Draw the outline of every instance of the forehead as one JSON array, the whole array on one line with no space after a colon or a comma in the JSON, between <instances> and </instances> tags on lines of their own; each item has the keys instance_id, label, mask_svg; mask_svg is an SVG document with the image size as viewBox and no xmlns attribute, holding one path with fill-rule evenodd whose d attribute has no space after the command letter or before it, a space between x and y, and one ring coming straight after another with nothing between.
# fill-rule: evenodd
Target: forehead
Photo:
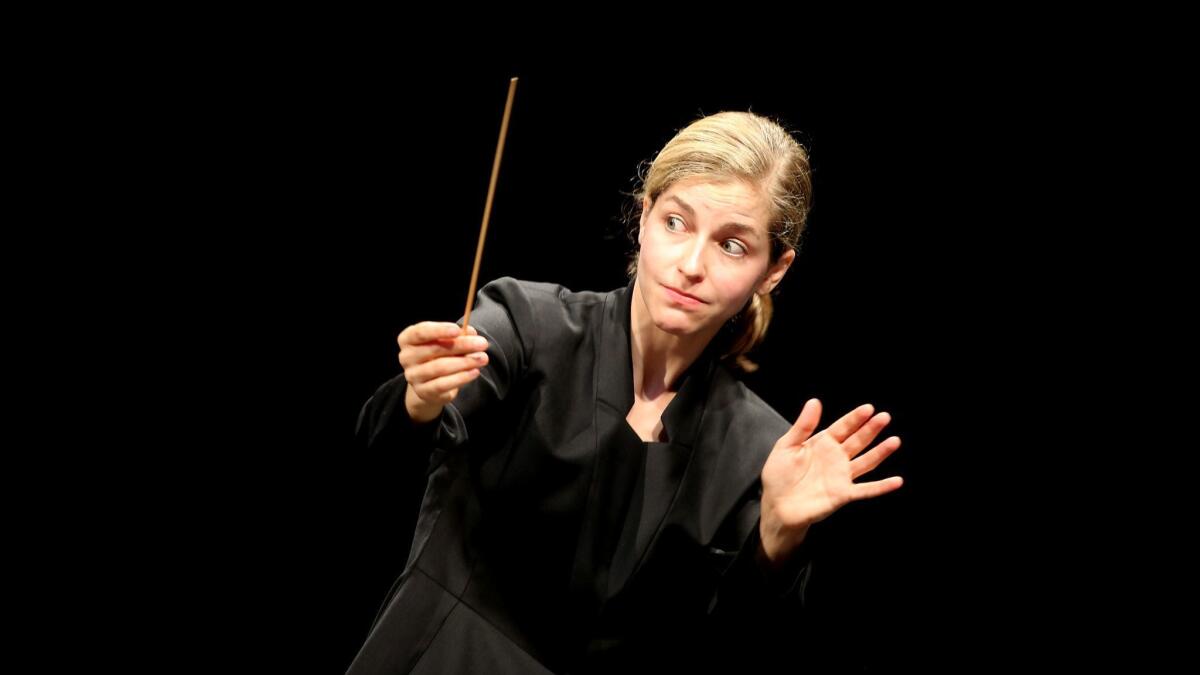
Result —
<instances>
[{"instance_id":1,"label":"forehead","mask_svg":"<svg viewBox=\"0 0 1200 675\"><path fill-rule=\"evenodd\" d=\"M662 193L656 205L665 208L682 208L686 211L688 207L700 217L716 221L718 225L733 222L750 225L760 232L766 232L769 215L769 207L765 196L757 186L741 180L688 179L675 183Z\"/></svg>"}]
</instances>

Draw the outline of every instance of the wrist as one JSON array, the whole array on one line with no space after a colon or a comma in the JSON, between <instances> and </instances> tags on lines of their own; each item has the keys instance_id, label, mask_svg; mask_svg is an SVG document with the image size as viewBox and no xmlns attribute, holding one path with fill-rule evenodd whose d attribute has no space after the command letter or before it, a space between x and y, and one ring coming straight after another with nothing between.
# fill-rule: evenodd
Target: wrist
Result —
<instances>
[{"instance_id":1,"label":"wrist","mask_svg":"<svg viewBox=\"0 0 1200 675\"><path fill-rule=\"evenodd\" d=\"M777 570L785 566L790 555L797 549L807 536L809 526L788 527L781 524L767 514L760 518L759 535L759 559L768 569Z\"/></svg>"}]
</instances>

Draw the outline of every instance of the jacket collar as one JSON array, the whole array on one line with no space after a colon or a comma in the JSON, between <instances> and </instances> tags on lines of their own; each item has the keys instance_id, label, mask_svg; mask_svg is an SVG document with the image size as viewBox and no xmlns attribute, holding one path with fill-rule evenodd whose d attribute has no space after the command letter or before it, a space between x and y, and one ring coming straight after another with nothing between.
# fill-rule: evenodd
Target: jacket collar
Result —
<instances>
[{"instance_id":1,"label":"jacket collar","mask_svg":"<svg viewBox=\"0 0 1200 675\"><path fill-rule=\"evenodd\" d=\"M630 280L626 286L609 293L604 306L605 319L601 324L596 376L598 401L605 403L624 419L634 402L631 334L631 307L634 300L634 281ZM693 446L707 396L708 386L719 363L718 358L722 341L719 334L681 375L677 383L677 393L662 414L661 418L669 443Z\"/></svg>"}]
</instances>

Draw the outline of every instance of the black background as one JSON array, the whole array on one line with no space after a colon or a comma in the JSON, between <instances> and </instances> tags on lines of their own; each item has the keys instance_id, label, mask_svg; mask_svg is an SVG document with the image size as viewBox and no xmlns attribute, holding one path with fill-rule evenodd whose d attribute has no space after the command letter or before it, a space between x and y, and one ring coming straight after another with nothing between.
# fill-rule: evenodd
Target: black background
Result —
<instances>
[{"instance_id":1,"label":"black background","mask_svg":"<svg viewBox=\"0 0 1200 675\"><path fill-rule=\"evenodd\" d=\"M165 45L128 55L134 65L109 108L136 141L106 136L106 150L123 152L139 168L114 196L136 195L136 213L107 240L135 239L152 253L112 272L134 296L140 329L122 337L144 362L141 431L161 453L128 506L131 543L155 542L151 563L164 613L197 617L200 628L165 629L195 659L232 650L245 668L340 673L348 666L407 553L416 506L396 493L395 460L356 448L352 436L358 409L379 384L397 373L395 335L417 320L455 321L463 312L508 80L520 77L478 284L503 276L559 283L571 289L608 290L622 285L629 244L621 218L637 167L694 118L723 110L754 110L792 128L811 153L815 197L807 239L776 300L776 316L748 384L789 420L814 395L826 405L822 426L862 402L890 412L904 445L878 472L906 478L897 493L847 506L821 525L828 545L813 583L811 621L796 639L796 660L820 670L862 672L925 665L980 666L1062 644L1056 626L1081 608L1061 580L1059 498L1041 490L1054 478L1042 429L1052 428L1058 377L1075 375L1069 341L1056 336L1078 306L1061 304L1059 288L1039 284L1049 240L1062 232L1044 229L1039 173L1057 165L1060 83L1016 69L1006 53L974 48L969 40L878 42L869 55L851 47L817 49L787 57L662 55L657 39L631 49L497 42L424 44L309 22L303 34L212 38L182 56Z\"/></svg>"}]
</instances>

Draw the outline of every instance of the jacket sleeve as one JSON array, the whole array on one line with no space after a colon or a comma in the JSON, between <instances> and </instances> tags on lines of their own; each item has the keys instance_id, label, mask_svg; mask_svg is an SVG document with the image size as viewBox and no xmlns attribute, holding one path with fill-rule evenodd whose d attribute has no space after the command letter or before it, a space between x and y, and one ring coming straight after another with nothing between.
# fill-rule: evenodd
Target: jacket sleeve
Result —
<instances>
[{"instance_id":1,"label":"jacket sleeve","mask_svg":"<svg viewBox=\"0 0 1200 675\"><path fill-rule=\"evenodd\" d=\"M709 605L709 615L721 622L731 621L740 622L766 614L780 612L798 612L804 608L806 588L812 573L813 559L812 529L779 570L768 571L759 561L760 536L759 525L760 501L756 498L745 504L738 514L739 531L746 532L739 550L726 553L732 560L722 575Z\"/></svg>"},{"instance_id":2,"label":"jacket sleeve","mask_svg":"<svg viewBox=\"0 0 1200 675\"><path fill-rule=\"evenodd\" d=\"M366 449L403 453L417 463L427 464L430 451L435 447L448 451L466 444L474 433L480 433L500 415L502 409L519 397L520 386L527 373L533 346L534 307L529 293L522 283L509 276L488 283L478 292L469 322L488 342L488 364L482 367L479 377L460 388L454 401L445 406L439 417L425 424L417 424L409 417L405 404L407 382L402 373L383 384L364 405L358 418L355 438Z\"/></svg>"},{"instance_id":3,"label":"jacket sleeve","mask_svg":"<svg viewBox=\"0 0 1200 675\"><path fill-rule=\"evenodd\" d=\"M711 599L703 631L704 647L699 651L705 667L714 671L751 672L777 670L781 664L793 664L806 659L817 646L805 643L804 636L811 635L814 618L808 609L807 592L813 569L813 537L812 530L779 571L769 572L758 563L759 533L759 504L756 500L746 506L739 515L750 525L740 549L721 552L732 559L725 568Z\"/></svg>"}]
</instances>

